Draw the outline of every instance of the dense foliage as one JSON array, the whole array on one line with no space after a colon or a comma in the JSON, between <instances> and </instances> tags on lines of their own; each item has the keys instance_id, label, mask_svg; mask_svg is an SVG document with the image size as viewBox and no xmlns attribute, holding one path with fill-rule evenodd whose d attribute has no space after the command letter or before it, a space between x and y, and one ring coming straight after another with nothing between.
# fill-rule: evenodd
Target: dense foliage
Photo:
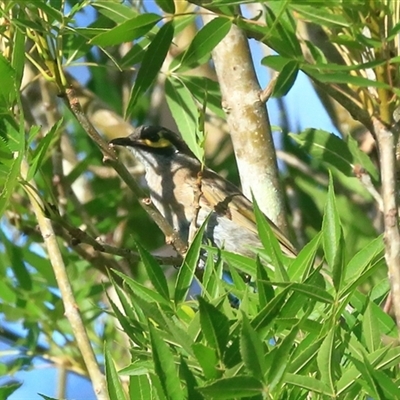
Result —
<instances>
[{"instance_id":1,"label":"dense foliage","mask_svg":"<svg viewBox=\"0 0 400 400\"><path fill-rule=\"evenodd\" d=\"M400 398L398 327L396 291L392 290L392 305L388 299L391 283L400 285L394 272L399 253L396 177L398 126L400 3L382 0L288 1L239 2L234 0L129 2L106 0L32 2L11 0L0 2L1 31L0 82L0 311L5 322L21 322L27 334L12 339L24 355L0 364L3 376L31 365L34 357L41 354L73 371L90 376L100 398L107 398L96 362L104 362L107 390L111 399L211 399ZM272 49L255 69L276 75L261 102L287 95L301 70L313 83L340 136L312 127L301 132L289 132L285 117L278 129L282 182L292 239L301 251L295 259L284 257L262 213L260 201L254 202L258 231L264 248L253 259L204 245L200 228L183 259L152 253L166 241L142 200L141 169L128 154L120 152L118 160L106 141L129 133L129 126L145 123L176 126L194 153L211 167L239 184L226 126L224 100L210 60L220 43L229 38L232 27L238 27L247 37ZM0 387L0 398L6 398L20 385L12 382ZM208 255L203 271L198 272L198 260L205 247ZM209 21L201 18L212 12L217 17ZM85 337L95 356L84 346ZM0 334L11 335L4 325ZM221 278L229 272L229 283ZM140 185L128 179L132 174ZM91 124L102 134L98 137Z\"/></svg>"}]
</instances>

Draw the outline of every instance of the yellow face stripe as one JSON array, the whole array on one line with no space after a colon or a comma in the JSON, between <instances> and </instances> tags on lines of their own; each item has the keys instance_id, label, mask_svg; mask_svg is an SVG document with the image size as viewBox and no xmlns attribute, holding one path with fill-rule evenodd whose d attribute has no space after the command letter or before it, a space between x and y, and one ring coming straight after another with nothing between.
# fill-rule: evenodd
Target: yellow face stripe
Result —
<instances>
[{"instance_id":1,"label":"yellow face stripe","mask_svg":"<svg viewBox=\"0 0 400 400\"><path fill-rule=\"evenodd\" d=\"M158 148L166 148L171 146L172 144L168 139L164 138L160 138L158 141L154 142L148 139L144 139L140 140L140 142L149 147Z\"/></svg>"}]
</instances>

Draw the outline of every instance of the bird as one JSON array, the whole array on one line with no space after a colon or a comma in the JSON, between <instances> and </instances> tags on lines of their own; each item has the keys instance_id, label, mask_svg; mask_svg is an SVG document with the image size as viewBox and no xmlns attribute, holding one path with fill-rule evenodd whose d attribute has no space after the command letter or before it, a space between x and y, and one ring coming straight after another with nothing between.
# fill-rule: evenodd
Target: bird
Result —
<instances>
[{"instance_id":1,"label":"bird","mask_svg":"<svg viewBox=\"0 0 400 400\"><path fill-rule=\"evenodd\" d=\"M220 249L250 257L254 256L254 248L262 247L258 234L252 202L233 184L212 170L206 167L198 160L180 135L164 127L143 125L133 129L132 133L125 137L114 138L110 142L110 146L122 146L128 148L137 160L143 164L145 172L145 177L152 202L167 221L180 235L183 240L187 243L190 237L190 227L194 218L198 228L208 218L204 233L207 240L214 246ZM293 257L297 254L293 245L269 218L265 217L278 240L283 254ZM196 197L200 208L196 210Z\"/></svg>"}]
</instances>

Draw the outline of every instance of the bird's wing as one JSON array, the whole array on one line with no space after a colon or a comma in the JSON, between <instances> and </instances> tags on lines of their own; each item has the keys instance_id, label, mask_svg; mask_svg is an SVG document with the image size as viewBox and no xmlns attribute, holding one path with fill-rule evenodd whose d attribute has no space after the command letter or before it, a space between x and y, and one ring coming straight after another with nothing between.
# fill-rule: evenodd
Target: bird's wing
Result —
<instances>
[{"instance_id":1,"label":"bird's wing","mask_svg":"<svg viewBox=\"0 0 400 400\"><path fill-rule=\"evenodd\" d=\"M220 176L211 170L206 169L203 173L202 183L202 191L203 195L199 205L202 206L202 201L205 202L207 207L212 209L219 214L224 215L239 226L249 230L257 234L257 228L252 203L241 193L237 187ZM273 222L267 216L266 218L279 242L283 251L287 255L294 256L298 253L290 242Z\"/></svg>"}]
</instances>

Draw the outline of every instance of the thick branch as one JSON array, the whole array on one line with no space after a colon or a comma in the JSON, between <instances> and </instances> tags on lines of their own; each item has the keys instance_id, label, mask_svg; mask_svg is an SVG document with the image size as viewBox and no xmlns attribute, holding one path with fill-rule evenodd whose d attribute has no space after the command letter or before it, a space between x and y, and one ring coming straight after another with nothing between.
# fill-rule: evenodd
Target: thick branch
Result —
<instances>
[{"instance_id":1,"label":"thick branch","mask_svg":"<svg viewBox=\"0 0 400 400\"><path fill-rule=\"evenodd\" d=\"M244 194L250 198L253 193L262 211L287 234L287 224L282 193L278 175L278 170L268 113L260 97L261 90L258 84L246 36L237 26L233 25L229 33L215 48L212 54L223 98L222 106L226 113ZM206 23L214 17L210 15L206 15L202 17Z\"/></svg>"},{"instance_id":2,"label":"thick branch","mask_svg":"<svg viewBox=\"0 0 400 400\"><path fill-rule=\"evenodd\" d=\"M400 337L400 239L396 183L395 148L395 138L393 132L389 131L378 119L374 118L373 123L379 147L381 171L383 205L385 234L385 256L388 267L391 286L392 301Z\"/></svg>"}]
</instances>

